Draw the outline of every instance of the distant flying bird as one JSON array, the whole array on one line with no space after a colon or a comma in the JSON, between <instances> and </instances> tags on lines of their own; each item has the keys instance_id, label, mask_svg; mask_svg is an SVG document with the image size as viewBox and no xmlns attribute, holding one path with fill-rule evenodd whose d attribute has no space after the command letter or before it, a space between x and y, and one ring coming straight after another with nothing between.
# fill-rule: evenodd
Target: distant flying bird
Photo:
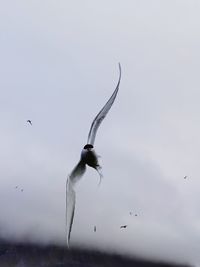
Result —
<instances>
[{"instance_id":1,"label":"distant flying bird","mask_svg":"<svg viewBox=\"0 0 200 267\"><path fill-rule=\"evenodd\" d=\"M96 226L94 226L94 232L96 232Z\"/></svg>"},{"instance_id":2,"label":"distant flying bird","mask_svg":"<svg viewBox=\"0 0 200 267\"><path fill-rule=\"evenodd\" d=\"M188 178L186 177L188 176L184 176L184 179Z\"/></svg>"},{"instance_id":3,"label":"distant flying bird","mask_svg":"<svg viewBox=\"0 0 200 267\"><path fill-rule=\"evenodd\" d=\"M126 228L127 226L128 225L124 225L120 226L120 228Z\"/></svg>"},{"instance_id":4,"label":"distant flying bird","mask_svg":"<svg viewBox=\"0 0 200 267\"><path fill-rule=\"evenodd\" d=\"M15 189L19 188L17 187L19 186L15 186Z\"/></svg>"},{"instance_id":5,"label":"distant flying bird","mask_svg":"<svg viewBox=\"0 0 200 267\"><path fill-rule=\"evenodd\" d=\"M21 193L22 192L25 190L21 189Z\"/></svg>"},{"instance_id":6,"label":"distant flying bird","mask_svg":"<svg viewBox=\"0 0 200 267\"><path fill-rule=\"evenodd\" d=\"M32 125L32 121L31 120L27 120L27 122L31 125Z\"/></svg>"},{"instance_id":7,"label":"distant flying bird","mask_svg":"<svg viewBox=\"0 0 200 267\"><path fill-rule=\"evenodd\" d=\"M132 213L134 212L129 212L130 215L134 214ZM137 214L134 215L137 216Z\"/></svg>"},{"instance_id":8,"label":"distant flying bird","mask_svg":"<svg viewBox=\"0 0 200 267\"><path fill-rule=\"evenodd\" d=\"M113 104L119 89L120 82L121 78L121 67L119 62L119 77L118 82L116 88L110 98L94 119L91 125L90 131L89 131L87 143L82 150L80 159L78 163L72 171L70 175L68 176L66 184L66 223L67 241L68 248L69 246L70 236L72 228L73 221L75 208L75 193L74 186L80 179L86 171L86 165L87 165L95 169L99 173L100 177L100 183L102 178L101 167L98 161L98 157L93 147L97 131L101 123L106 116L112 105Z\"/></svg>"}]
</instances>

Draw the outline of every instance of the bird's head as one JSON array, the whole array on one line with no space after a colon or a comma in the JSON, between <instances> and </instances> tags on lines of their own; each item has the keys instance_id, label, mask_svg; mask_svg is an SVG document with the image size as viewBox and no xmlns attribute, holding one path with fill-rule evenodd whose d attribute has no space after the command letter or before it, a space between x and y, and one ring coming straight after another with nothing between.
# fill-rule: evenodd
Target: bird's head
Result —
<instances>
[{"instance_id":1,"label":"bird's head","mask_svg":"<svg viewBox=\"0 0 200 267\"><path fill-rule=\"evenodd\" d=\"M94 153L95 153L94 150L93 145L89 144L86 144L82 150L81 155L82 160L84 160L87 164L89 160L90 162L91 160L91 155L93 160L93 157L96 157Z\"/></svg>"},{"instance_id":2,"label":"bird's head","mask_svg":"<svg viewBox=\"0 0 200 267\"><path fill-rule=\"evenodd\" d=\"M83 149L89 151L93 150L93 145L90 144L86 144Z\"/></svg>"}]
</instances>

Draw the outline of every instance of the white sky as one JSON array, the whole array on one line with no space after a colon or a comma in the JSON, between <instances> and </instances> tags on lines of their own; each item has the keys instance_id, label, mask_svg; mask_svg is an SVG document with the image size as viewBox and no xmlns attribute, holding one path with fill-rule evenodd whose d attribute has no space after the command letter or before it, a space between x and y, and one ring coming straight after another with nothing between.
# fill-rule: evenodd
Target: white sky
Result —
<instances>
[{"instance_id":1,"label":"white sky","mask_svg":"<svg viewBox=\"0 0 200 267\"><path fill-rule=\"evenodd\" d=\"M0 231L3 236L45 242L65 243L65 180L79 159L81 150L86 142L91 122L110 96L115 88L118 78L118 61L122 66L122 79L119 93L113 107L99 129L96 140L96 152L102 156L104 178L100 187L97 186L99 177L93 170L89 168L77 188L77 203L72 236L72 245L79 244L147 257L196 264L200 263L200 166L199 162L200 148L200 108L199 104L200 94L200 1L183 0L163 1L144 0L108 1L65 1L9 0L0 2L0 93L0 149ZM129 225L124 231L119 229L121 224ZM26 123L27 118L32 120L32 127ZM128 215L130 211L137 213L137 217ZM97 233L93 232L93 225L97 225Z\"/></svg>"}]
</instances>

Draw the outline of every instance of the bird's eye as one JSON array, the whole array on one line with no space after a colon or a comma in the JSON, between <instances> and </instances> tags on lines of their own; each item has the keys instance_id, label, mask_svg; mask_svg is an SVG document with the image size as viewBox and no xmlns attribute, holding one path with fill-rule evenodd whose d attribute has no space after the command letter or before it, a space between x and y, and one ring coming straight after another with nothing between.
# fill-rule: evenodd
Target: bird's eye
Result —
<instances>
[{"instance_id":1,"label":"bird's eye","mask_svg":"<svg viewBox=\"0 0 200 267\"><path fill-rule=\"evenodd\" d=\"M89 144L86 144L84 147L84 149L93 148L93 145Z\"/></svg>"}]
</instances>

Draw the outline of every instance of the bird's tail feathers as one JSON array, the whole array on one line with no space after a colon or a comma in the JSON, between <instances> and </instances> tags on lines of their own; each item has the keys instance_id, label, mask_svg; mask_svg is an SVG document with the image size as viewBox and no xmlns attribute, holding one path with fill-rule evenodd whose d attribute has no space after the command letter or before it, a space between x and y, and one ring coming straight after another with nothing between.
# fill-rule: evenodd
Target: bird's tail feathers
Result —
<instances>
[{"instance_id":1,"label":"bird's tail feathers","mask_svg":"<svg viewBox=\"0 0 200 267\"><path fill-rule=\"evenodd\" d=\"M98 164L95 168L99 175L100 179L98 185L99 186L100 186L103 176L102 169L103 168L99 165Z\"/></svg>"}]
</instances>

